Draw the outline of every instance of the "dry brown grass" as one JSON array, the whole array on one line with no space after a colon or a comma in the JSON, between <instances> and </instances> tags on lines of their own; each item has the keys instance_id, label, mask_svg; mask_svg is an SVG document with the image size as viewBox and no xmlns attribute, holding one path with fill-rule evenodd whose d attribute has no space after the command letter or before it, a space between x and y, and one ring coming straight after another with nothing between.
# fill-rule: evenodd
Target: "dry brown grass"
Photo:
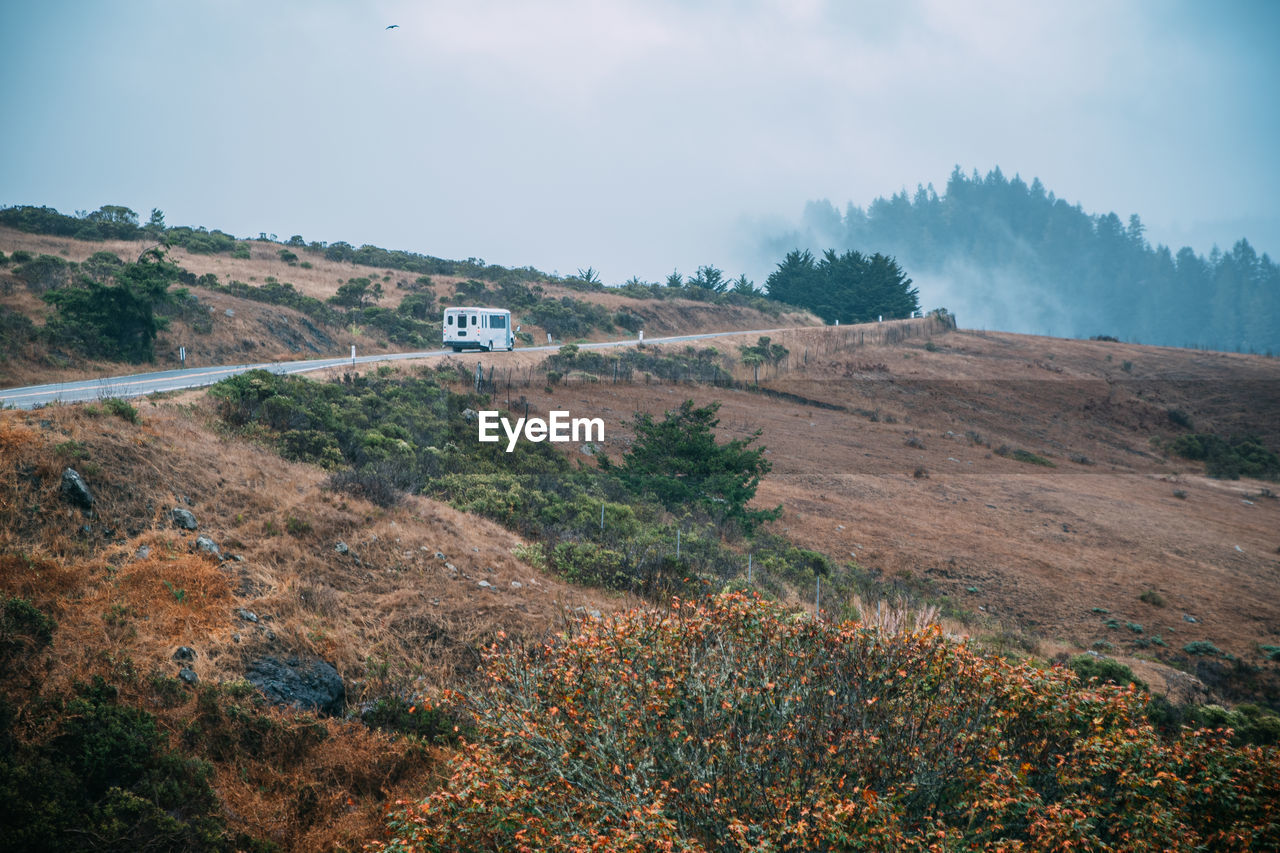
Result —
<instances>
[{"instance_id":1,"label":"dry brown grass","mask_svg":"<svg viewBox=\"0 0 1280 853\"><path fill-rule=\"evenodd\" d=\"M272 452L217 433L200 407L143 404L141 426L79 406L53 407L36 412L0 411L0 591L31 600L58 621L53 646L28 677L46 695L64 694L98 674L121 687L123 697L157 714L176 747L201 704L191 695L173 707L155 707L151 676L174 677L181 665L194 669L203 685L240 680L247 660L262 654L316 656L334 663L347 682L349 703L404 691L432 695L465 682L498 632L535 638L563 623L565 608L610 609L623 601L542 575L511 556L520 539L503 529L423 498L410 498L391 511L325 490L323 470L285 462ZM217 787L237 826L293 850L353 848L381 831L382 809L390 800L423 796L433 783L438 752L371 732L358 722L322 721L323 741L307 741L308 717L272 711L279 750L212 757ZM82 472L97 499L92 516L66 504L59 494L61 471L69 463ZM235 558L220 563L191 551L195 534L208 535ZM200 523L197 533L173 529L168 513L176 504L192 509ZM179 644L196 649L196 660L182 665L171 658ZM257 613L257 625L237 618L239 607ZM350 544L351 556L334 551L338 539Z\"/></svg>"}]
</instances>

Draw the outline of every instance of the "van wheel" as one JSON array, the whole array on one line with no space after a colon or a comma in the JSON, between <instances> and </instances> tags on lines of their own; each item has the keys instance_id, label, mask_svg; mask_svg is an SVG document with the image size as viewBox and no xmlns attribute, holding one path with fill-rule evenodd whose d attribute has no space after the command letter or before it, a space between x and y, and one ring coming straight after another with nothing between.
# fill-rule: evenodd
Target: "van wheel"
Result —
<instances>
[{"instance_id":1,"label":"van wheel","mask_svg":"<svg viewBox=\"0 0 1280 853\"><path fill-rule=\"evenodd\" d=\"M455 346L457 345L451 347L453 352L456 353L460 353L463 349L459 346Z\"/></svg>"}]
</instances>

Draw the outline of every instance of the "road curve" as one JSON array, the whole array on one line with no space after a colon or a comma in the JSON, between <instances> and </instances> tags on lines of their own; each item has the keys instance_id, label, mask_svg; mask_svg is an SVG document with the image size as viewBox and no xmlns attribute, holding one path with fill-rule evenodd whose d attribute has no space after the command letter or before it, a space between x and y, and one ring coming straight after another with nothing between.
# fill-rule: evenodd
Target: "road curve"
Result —
<instances>
[{"instance_id":1,"label":"road curve","mask_svg":"<svg viewBox=\"0 0 1280 853\"><path fill-rule=\"evenodd\" d=\"M0 389L0 408L30 409L53 403L69 403L111 398L126 398L206 386L247 371L261 369L282 375L300 373L347 365L440 357L454 354L450 349L403 353L390 353L342 358L331 358L190 368L7 389ZM678 343L737 335L758 335L778 333L787 329L740 330L646 339L643 343ZM578 344L581 349L597 349L632 346L642 342L638 339ZM519 348L518 352L556 351L559 345Z\"/></svg>"}]
</instances>

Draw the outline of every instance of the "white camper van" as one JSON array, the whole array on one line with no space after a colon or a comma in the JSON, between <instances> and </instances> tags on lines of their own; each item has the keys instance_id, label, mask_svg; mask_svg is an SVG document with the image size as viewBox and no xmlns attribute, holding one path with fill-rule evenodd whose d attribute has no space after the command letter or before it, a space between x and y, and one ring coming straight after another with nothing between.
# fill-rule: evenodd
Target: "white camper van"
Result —
<instances>
[{"instance_id":1,"label":"white camper van","mask_svg":"<svg viewBox=\"0 0 1280 853\"><path fill-rule=\"evenodd\" d=\"M467 349L477 349L485 351L502 350L512 350L514 346L514 331L512 327L510 310L476 307L452 307L445 309L443 327L443 343L457 352Z\"/></svg>"}]
</instances>

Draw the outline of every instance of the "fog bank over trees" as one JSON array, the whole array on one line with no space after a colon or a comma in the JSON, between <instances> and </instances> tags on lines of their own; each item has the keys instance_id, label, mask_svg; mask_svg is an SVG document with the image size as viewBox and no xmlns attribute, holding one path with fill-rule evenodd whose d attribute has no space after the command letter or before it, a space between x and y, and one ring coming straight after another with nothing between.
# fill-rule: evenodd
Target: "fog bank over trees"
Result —
<instances>
[{"instance_id":1,"label":"fog bank over trees","mask_svg":"<svg viewBox=\"0 0 1280 853\"><path fill-rule=\"evenodd\" d=\"M931 185L873 201L865 210L850 203L843 214L827 199L807 203L800 228L766 238L762 249L776 258L798 248L819 251L829 247L894 255L918 287L923 308L948 307L964 327L1077 337L1109 335L1140 343L1280 354L1280 267L1242 238L1226 251L1216 247L1205 257L1186 247L1176 250L1148 243L1138 214L1123 221L1114 213L1092 214L1055 196L1036 179L1029 184L1019 177L1006 178L998 167L983 177L976 171L966 176L957 165L941 195Z\"/></svg>"}]
</instances>

